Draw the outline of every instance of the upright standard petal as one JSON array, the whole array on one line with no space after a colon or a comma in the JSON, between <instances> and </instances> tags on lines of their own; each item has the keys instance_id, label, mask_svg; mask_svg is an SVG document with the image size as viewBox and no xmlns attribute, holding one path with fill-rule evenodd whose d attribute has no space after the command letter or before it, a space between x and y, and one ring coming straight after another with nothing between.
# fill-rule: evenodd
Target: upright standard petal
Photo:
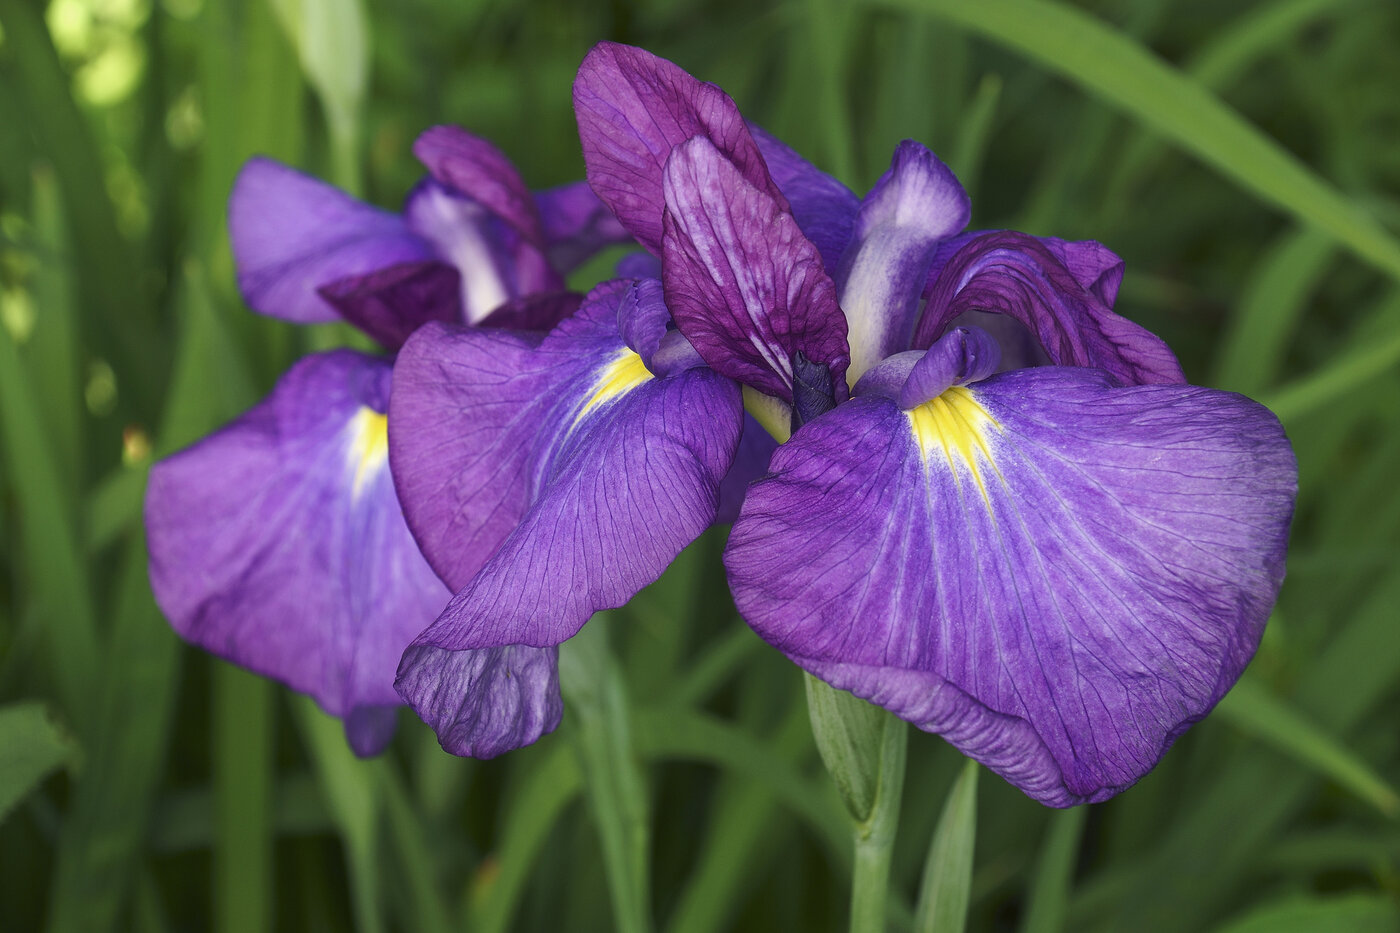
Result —
<instances>
[{"instance_id":1,"label":"upright standard petal","mask_svg":"<svg viewBox=\"0 0 1400 933\"><path fill-rule=\"evenodd\" d=\"M963 230L970 216L970 200L951 170L926 147L907 139L898 145L889 168L863 200L838 276L840 305L849 324L850 367L847 380L853 385L866 371L887 357L909 347L927 273L939 242Z\"/></svg>"},{"instance_id":2,"label":"upright standard petal","mask_svg":"<svg viewBox=\"0 0 1400 933\"><path fill-rule=\"evenodd\" d=\"M346 350L308 357L290 369L267 399L220 432L154 465L145 502L152 586L161 609L181 636L219 656L312 695L330 714L344 717L356 752L368 753L387 740L392 723L382 708L400 703L392 685L398 659L413 637L442 610L450 595L423 560L403 520L388 468L384 421L391 371L389 362Z\"/></svg>"},{"instance_id":3,"label":"upright standard petal","mask_svg":"<svg viewBox=\"0 0 1400 933\"><path fill-rule=\"evenodd\" d=\"M630 242L632 238L608 207L601 202L585 180L535 192L535 201L541 220L550 266L565 275L606 246Z\"/></svg>"},{"instance_id":4,"label":"upright standard petal","mask_svg":"<svg viewBox=\"0 0 1400 933\"><path fill-rule=\"evenodd\" d=\"M552 671L552 647L572 636L594 611L620 606L661 572L715 518L721 481L735 457L743 415L737 386L704 367L654 376L618 334L617 313L629 283L606 283L591 294L578 313L534 348L516 336L429 325L409 340L397 363L390 453L408 518L429 557L449 582L464 586L439 618L406 652L399 671L399 693L435 727L445 748L457 754L492 754L532 740L551 725L549 696L558 683L539 672ZM520 663L535 673L527 696L520 677L503 672ZM480 660L463 660L463 652L497 652Z\"/></svg>"},{"instance_id":5,"label":"upright standard petal","mask_svg":"<svg viewBox=\"0 0 1400 933\"><path fill-rule=\"evenodd\" d=\"M666 204L663 272L666 300L677 326L714 370L792 405L794 398L794 365L798 356L826 368L827 396L837 402L846 398L845 372L849 361L845 318L836 302L835 285L824 270L820 255L783 206L745 180L731 162L702 136L675 148L667 165L665 191Z\"/></svg>"},{"instance_id":6,"label":"upright standard petal","mask_svg":"<svg viewBox=\"0 0 1400 933\"><path fill-rule=\"evenodd\" d=\"M804 234L818 249L828 272L835 276L842 255L851 239L860 199L844 185L808 162L779 139L755 124L749 122L749 129L761 152L774 182L788 201L793 215Z\"/></svg>"},{"instance_id":7,"label":"upright standard petal","mask_svg":"<svg viewBox=\"0 0 1400 933\"><path fill-rule=\"evenodd\" d=\"M969 387L957 387L907 412L885 398L857 398L796 433L774 456L770 476L752 485L725 557L738 608L757 631L805 669L942 736L1038 800L1058 807L1106 799L1146 774L1178 734L1207 713L1232 685L1252 655L1283 577L1285 544L1296 488L1295 458L1275 417L1243 397L1187 386L1119 386L1102 371L1054 367L1005 373Z\"/></svg>"},{"instance_id":8,"label":"upright standard petal","mask_svg":"<svg viewBox=\"0 0 1400 933\"><path fill-rule=\"evenodd\" d=\"M785 209L788 203L769 175L765 162L736 105L718 86L697 80L678 66L638 48L603 41L594 47L582 62L572 92L589 183L597 194L644 248L659 256L662 248L663 174L670 150L694 136L706 137L751 185L768 194Z\"/></svg>"},{"instance_id":9,"label":"upright standard petal","mask_svg":"<svg viewBox=\"0 0 1400 933\"><path fill-rule=\"evenodd\" d=\"M318 294L347 320L391 351L397 350L412 332L428 320L457 321L462 317L460 276L453 266L434 260L393 265L365 275L353 276L328 283L318 288Z\"/></svg>"},{"instance_id":10,"label":"upright standard petal","mask_svg":"<svg viewBox=\"0 0 1400 933\"><path fill-rule=\"evenodd\" d=\"M432 126L420 134L413 146L414 154L439 184L474 201L512 228L517 235L539 248L544 247L544 236L534 198L513 164L496 146L487 140L453 125Z\"/></svg>"},{"instance_id":11,"label":"upright standard petal","mask_svg":"<svg viewBox=\"0 0 1400 933\"><path fill-rule=\"evenodd\" d=\"M325 183L268 158L256 157L246 163L235 181L229 204L229 227L239 286L248 305L260 313L301 323L338 320L337 311L318 294L317 288L333 281L367 274L394 264L434 259L433 247L408 228L401 217L363 203Z\"/></svg>"},{"instance_id":12,"label":"upright standard petal","mask_svg":"<svg viewBox=\"0 0 1400 933\"><path fill-rule=\"evenodd\" d=\"M1185 383L1178 361L1164 342L1147 330L1111 311L1102 296L1114 294L1122 271L1102 254L1091 256L1082 248L1067 250L1062 240L1058 249L1037 238L1021 233L1001 231L971 236L942 267L931 289L912 344L917 348L928 348L956 318L968 311L989 312L1010 316L1024 324L1055 365L1101 368L1125 385ZM1070 259L1072 269L1060 256Z\"/></svg>"}]
</instances>

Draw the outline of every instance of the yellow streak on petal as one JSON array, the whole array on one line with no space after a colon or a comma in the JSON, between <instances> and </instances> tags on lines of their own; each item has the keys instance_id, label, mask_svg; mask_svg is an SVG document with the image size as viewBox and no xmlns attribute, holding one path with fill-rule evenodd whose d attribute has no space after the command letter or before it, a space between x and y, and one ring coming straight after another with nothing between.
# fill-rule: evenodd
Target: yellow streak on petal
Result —
<instances>
[{"instance_id":1,"label":"yellow streak on petal","mask_svg":"<svg viewBox=\"0 0 1400 933\"><path fill-rule=\"evenodd\" d=\"M970 471L984 500L988 498L981 471L983 459L995 469L990 448L988 431L1001 427L976 400L972 392L962 386L948 388L940 395L906 412L914 435L926 464L931 456L941 452L956 477L960 475L959 465Z\"/></svg>"},{"instance_id":2,"label":"yellow streak on petal","mask_svg":"<svg viewBox=\"0 0 1400 933\"><path fill-rule=\"evenodd\" d=\"M579 412L575 422L583 418L595 408L619 397L644 383L653 377L638 354L628 348L623 348L613 360L603 368L595 384L593 392Z\"/></svg>"},{"instance_id":3,"label":"yellow streak on petal","mask_svg":"<svg viewBox=\"0 0 1400 933\"><path fill-rule=\"evenodd\" d=\"M352 496L358 498L364 486L384 465L387 459L387 417L366 406L361 406L353 417L351 423L351 441L348 453L349 462L354 468L354 476L352 484Z\"/></svg>"}]
</instances>

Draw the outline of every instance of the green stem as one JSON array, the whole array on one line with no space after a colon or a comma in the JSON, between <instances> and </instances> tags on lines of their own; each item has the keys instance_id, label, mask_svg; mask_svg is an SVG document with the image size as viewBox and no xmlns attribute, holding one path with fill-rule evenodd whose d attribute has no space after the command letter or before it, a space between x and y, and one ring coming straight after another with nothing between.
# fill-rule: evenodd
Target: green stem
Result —
<instances>
[{"instance_id":1,"label":"green stem","mask_svg":"<svg viewBox=\"0 0 1400 933\"><path fill-rule=\"evenodd\" d=\"M850 927L851 933L883 933L888 895L888 882L901 803L907 750L907 730L904 721L886 713L880 744L878 777L873 807L868 817L854 826L855 855L852 879L852 897Z\"/></svg>"}]
</instances>

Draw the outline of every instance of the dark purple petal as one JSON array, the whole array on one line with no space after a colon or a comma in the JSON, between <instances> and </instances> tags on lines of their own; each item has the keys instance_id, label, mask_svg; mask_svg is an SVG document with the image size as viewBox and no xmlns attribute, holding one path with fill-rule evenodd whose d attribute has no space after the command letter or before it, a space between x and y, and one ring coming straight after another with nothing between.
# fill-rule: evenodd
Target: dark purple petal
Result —
<instances>
[{"instance_id":1,"label":"dark purple petal","mask_svg":"<svg viewBox=\"0 0 1400 933\"><path fill-rule=\"evenodd\" d=\"M751 185L767 193L785 210L788 204L770 177L759 150L734 102L717 86L700 82L678 66L638 48L603 41L594 47L582 62L572 91L589 182L599 197L644 247L656 255L661 254L664 170L672 148L695 136L706 136Z\"/></svg>"},{"instance_id":2,"label":"dark purple petal","mask_svg":"<svg viewBox=\"0 0 1400 933\"><path fill-rule=\"evenodd\" d=\"M556 291L526 295L513 299L501 305L478 322L480 327L547 332L578 309L583 298L580 293L565 291Z\"/></svg>"},{"instance_id":3,"label":"dark purple petal","mask_svg":"<svg viewBox=\"0 0 1400 933\"><path fill-rule=\"evenodd\" d=\"M267 399L215 435L154 465L145 502L152 588L159 604L179 635L219 656L308 693L334 716L353 716L356 709L398 704L392 684L398 659L413 637L440 612L450 595L423 560L403 520L387 466L383 424L391 370L387 361L347 351L337 351L304 358L285 375ZM383 732L356 720L354 732L362 752Z\"/></svg>"},{"instance_id":4,"label":"dark purple petal","mask_svg":"<svg viewBox=\"0 0 1400 933\"><path fill-rule=\"evenodd\" d=\"M720 484L720 502L715 520L715 524L731 524L737 519L749 484L767 473L771 458L778 445L777 441L750 415L746 413L739 445L733 463Z\"/></svg>"},{"instance_id":5,"label":"dark purple petal","mask_svg":"<svg viewBox=\"0 0 1400 933\"><path fill-rule=\"evenodd\" d=\"M812 362L827 366L837 402L846 396L844 375L848 362L845 318L836 302L834 284L823 268L821 257L783 206L744 180L733 164L702 136L675 148L666 172L666 229L663 269L666 301L676 324L708 364L718 372L791 404L793 400L793 359L800 350Z\"/></svg>"},{"instance_id":6,"label":"dark purple petal","mask_svg":"<svg viewBox=\"0 0 1400 933\"><path fill-rule=\"evenodd\" d=\"M1037 241L1049 251L1070 273L1081 286L1095 295L1102 303L1111 308L1115 301L1124 271L1124 261L1102 244L1095 241L1068 241L1053 237L1035 237ZM935 281L948 261L970 242L976 238L1005 231L985 230L966 233L947 239L940 244L929 270L929 276L924 293L925 299L931 294Z\"/></svg>"},{"instance_id":7,"label":"dark purple petal","mask_svg":"<svg viewBox=\"0 0 1400 933\"><path fill-rule=\"evenodd\" d=\"M428 320L457 321L462 317L460 277L455 268L438 260L393 265L368 274L346 278L321 286L317 292L346 319L391 351L397 350L412 332Z\"/></svg>"},{"instance_id":8,"label":"dark purple petal","mask_svg":"<svg viewBox=\"0 0 1400 933\"><path fill-rule=\"evenodd\" d=\"M1189 386L1120 387L1100 371L1053 367L1005 373L905 412L885 398L857 398L797 432L773 457L771 476L752 485L725 557L738 608L757 631L805 669L944 737L1039 801L1060 806L1105 799L1141 778L1179 734L1209 711L1235 681L1255 649L1283 577L1285 544L1296 490L1296 464L1280 425L1266 409L1242 397Z\"/></svg>"},{"instance_id":9,"label":"dark purple petal","mask_svg":"<svg viewBox=\"0 0 1400 933\"><path fill-rule=\"evenodd\" d=\"M261 313L301 323L336 321L338 313L316 293L320 286L349 277L364 275L390 265L433 259L433 247L411 231L400 217L358 201L334 187L270 159L258 156L245 163L234 184L229 203L229 228L239 287L249 306Z\"/></svg>"},{"instance_id":10,"label":"dark purple petal","mask_svg":"<svg viewBox=\"0 0 1400 933\"><path fill-rule=\"evenodd\" d=\"M838 275L839 301L849 325L850 376L855 381L879 361L909 347L928 269L939 242L963 229L970 215L970 200L954 175L930 150L907 139L896 148L891 165L862 202L850 245L843 257Z\"/></svg>"},{"instance_id":11,"label":"dark purple petal","mask_svg":"<svg viewBox=\"0 0 1400 933\"><path fill-rule=\"evenodd\" d=\"M945 263L932 287L914 339L914 347L929 347L952 320L971 310L1009 315L1026 326L1055 365L1101 368L1125 384L1182 384L1185 378L1171 350L1155 335L1111 311L1098 294L1108 294L1113 271L1104 271L1095 281L1098 293L1084 286L1051 248L1038 238L1015 232L996 232L973 236ZM1073 257L1079 274L1087 276L1095 267L1085 261L1086 251L1074 250L1066 253L1062 245L1059 252Z\"/></svg>"},{"instance_id":12,"label":"dark purple petal","mask_svg":"<svg viewBox=\"0 0 1400 933\"><path fill-rule=\"evenodd\" d=\"M500 649L549 648L571 637L596 610L620 606L661 572L715 518L721 481L733 460L743 418L738 386L705 368L653 377L618 335L617 312L628 283L608 283L594 290L579 311L535 348L514 335L428 325L407 342L396 366L390 454L406 513L433 565L451 582L465 580L465 586L405 655L398 679L400 694L429 722L450 751L480 755L531 740L558 719L537 715L556 686L540 677L526 685L506 676L479 674L481 662L461 656ZM486 739L477 721L490 722Z\"/></svg>"},{"instance_id":13,"label":"dark purple petal","mask_svg":"<svg viewBox=\"0 0 1400 933\"><path fill-rule=\"evenodd\" d=\"M774 182L789 202L791 211L804 234L818 249L828 272L835 275L842 255L850 241L860 201L855 194L834 178L816 168L776 137L750 122L749 129L761 152Z\"/></svg>"},{"instance_id":14,"label":"dark purple petal","mask_svg":"<svg viewBox=\"0 0 1400 933\"><path fill-rule=\"evenodd\" d=\"M455 755L481 759L491 758L532 743L557 728L562 716L556 647L537 648L515 645L470 651L455 651L415 644L405 652L397 685L402 697L437 734L442 748Z\"/></svg>"},{"instance_id":15,"label":"dark purple petal","mask_svg":"<svg viewBox=\"0 0 1400 933\"><path fill-rule=\"evenodd\" d=\"M587 182L576 182L535 193L535 201L542 223L550 264L561 273L567 273L606 246L632 241L631 236L608 207L600 201Z\"/></svg>"}]
</instances>

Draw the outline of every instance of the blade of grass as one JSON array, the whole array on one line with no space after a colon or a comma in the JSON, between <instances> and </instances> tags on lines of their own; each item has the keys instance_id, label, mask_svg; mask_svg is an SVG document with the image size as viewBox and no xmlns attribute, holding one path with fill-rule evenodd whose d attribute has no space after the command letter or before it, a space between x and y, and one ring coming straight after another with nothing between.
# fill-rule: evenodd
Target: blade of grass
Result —
<instances>
[{"instance_id":1,"label":"blade of grass","mask_svg":"<svg viewBox=\"0 0 1400 933\"><path fill-rule=\"evenodd\" d=\"M268 680L222 662L214 670L211 738L217 833L214 846L213 889L214 930L224 933L270 929L274 901L272 827L273 742L272 729L273 686Z\"/></svg>"},{"instance_id":2,"label":"blade of grass","mask_svg":"<svg viewBox=\"0 0 1400 933\"><path fill-rule=\"evenodd\" d=\"M933 834L922 880L915 926L918 933L959 933L965 928L971 886L976 830L978 763L969 759L963 767L948 794L941 816Z\"/></svg>"},{"instance_id":3,"label":"blade of grass","mask_svg":"<svg viewBox=\"0 0 1400 933\"><path fill-rule=\"evenodd\" d=\"M645 933L652 928L650 895L648 793L646 780L633 747L624 685L607 643L607 613L602 613L565 645L560 654L561 687L577 726L571 731L602 847L607 877L612 896L616 927L623 933Z\"/></svg>"},{"instance_id":4,"label":"blade of grass","mask_svg":"<svg viewBox=\"0 0 1400 933\"><path fill-rule=\"evenodd\" d=\"M1050 824L1038 858L1027 899L1027 905L1020 929L1022 933L1059 933L1064 927L1065 915L1088 808L1081 806L1053 813L1050 818Z\"/></svg>"},{"instance_id":5,"label":"blade of grass","mask_svg":"<svg viewBox=\"0 0 1400 933\"><path fill-rule=\"evenodd\" d=\"M0 706L0 747L6 750L0 758L0 824L4 821L10 810L41 783L54 770L74 760L79 750L73 740L50 716L43 703L30 701Z\"/></svg>"},{"instance_id":6,"label":"blade of grass","mask_svg":"<svg viewBox=\"0 0 1400 933\"><path fill-rule=\"evenodd\" d=\"M1127 112L1257 197L1328 233L1363 260L1400 281L1400 244L1375 221L1289 152L1192 79L1089 14L1050 0L981 0L976 4L952 0L873 0L879 4L939 16L1020 53Z\"/></svg>"}]
</instances>

